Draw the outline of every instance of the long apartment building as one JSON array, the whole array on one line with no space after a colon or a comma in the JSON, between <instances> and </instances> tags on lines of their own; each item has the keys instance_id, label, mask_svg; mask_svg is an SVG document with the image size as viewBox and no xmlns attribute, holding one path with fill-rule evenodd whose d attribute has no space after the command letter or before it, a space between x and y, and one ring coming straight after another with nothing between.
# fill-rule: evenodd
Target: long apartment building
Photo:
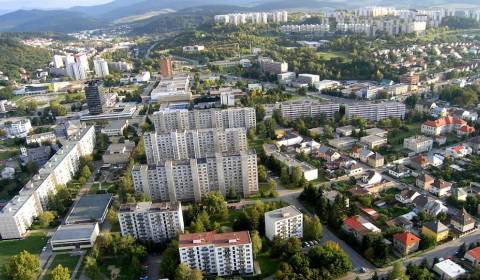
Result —
<instances>
[{"instance_id":1,"label":"long apartment building","mask_svg":"<svg viewBox=\"0 0 480 280\"><path fill-rule=\"evenodd\" d=\"M173 202L180 201L200 201L207 192L218 191L226 196L232 189L239 195L247 196L258 192L257 159L255 151L241 151L243 152L230 154L226 153L222 154L218 153L214 156L185 160L168 160L154 164L146 165L137 165L133 167L132 174L134 188L137 193L143 193L153 200L169 201Z\"/></svg>"},{"instance_id":2,"label":"long apartment building","mask_svg":"<svg viewBox=\"0 0 480 280\"><path fill-rule=\"evenodd\" d=\"M322 103L312 100L305 100L286 102L282 103L280 107L282 117L287 118L293 120L300 118L311 117L318 117L323 116L327 118L332 118L340 109L340 105L336 103Z\"/></svg>"},{"instance_id":3,"label":"long apartment building","mask_svg":"<svg viewBox=\"0 0 480 280\"><path fill-rule=\"evenodd\" d=\"M181 131L188 130L216 128L222 129L231 128L237 128L241 127L247 129L256 127L256 117L254 108L231 108L227 109L190 110L182 109L165 109L154 113L152 119L157 133L165 133L177 130Z\"/></svg>"},{"instance_id":4,"label":"long apartment building","mask_svg":"<svg viewBox=\"0 0 480 280\"><path fill-rule=\"evenodd\" d=\"M0 235L1 239L10 239L21 238L24 236L36 217L48 207L48 194L56 192L56 186L68 183L79 169L79 165L80 157L90 155L93 151L95 144L95 131L93 126L81 128L80 132L67 141L61 149L39 170L38 174L33 177L12 200L8 202L0 212Z\"/></svg>"},{"instance_id":5,"label":"long apartment building","mask_svg":"<svg viewBox=\"0 0 480 280\"><path fill-rule=\"evenodd\" d=\"M193 158L200 158L209 156L213 156L217 153L227 153L238 152L247 150L247 137L245 128L238 128L218 129L204 129L181 131L177 131L159 134L153 132L144 134L144 141L147 160L150 164L167 160L181 160Z\"/></svg>"},{"instance_id":6,"label":"long apartment building","mask_svg":"<svg viewBox=\"0 0 480 280\"><path fill-rule=\"evenodd\" d=\"M398 102L384 102L380 103L358 103L347 105L345 114L349 120L355 116L360 117L367 120L374 121L379 121L383 119L389 118L393 118L404 119L405 117L406 109L405 104Z\"/></svg>"},{"instance_id":7,"label":"long apartment building","mask_svg":"<svg viewBox=\"0 0 480 280\"><path fill-rule=\"evenodd\" d=\"M125 204L121 206L118 212L118 217L122 236L130 235L139 240L144 241L152 241L157 243L175 238L178 233L183 233L184 229L184 225L182 211L182 207L180 202L173 203L167 202L160 203L144 202L140 202L135 204Z\"/></svg>"},{"instance_id":8,"label":"long apartment building","mask_svg":"<svg viewBox=\"0 0 480 280\"><path fill-rule=\"evenodd\" d=\"M209 275L216 275L220 276L252 274L254 271L252 242L248 231L220 233L211 232L187 234L180 235L179 240L179 248L180 262L192 268L198 269Z\"/></svg>"},{"instance_id":9,"label":"long apartment building","mask_svg":"<svg viewBox=\"0 0 480 280\"><path fill-rule=\"evenodd\" d=\"M265 213L265 235L269 240L273 240L275 236L285 239L292 237L303 238L303 215L296 207L292 206L289 206L282 208L271 211Z\"/></svg>"}]
</instances>

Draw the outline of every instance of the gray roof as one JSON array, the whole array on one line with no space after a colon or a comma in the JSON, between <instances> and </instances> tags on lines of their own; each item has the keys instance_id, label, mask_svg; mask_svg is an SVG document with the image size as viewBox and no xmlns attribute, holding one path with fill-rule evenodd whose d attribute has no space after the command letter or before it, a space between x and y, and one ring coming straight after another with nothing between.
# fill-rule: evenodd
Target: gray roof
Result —
<instances>
[{"instance_id":1,"label":"gray roof","mask_svg":"<svg viewBox=\"0 0 480 280\"><path fill-rule=\"evenodd\" d=\"M277 220L281 220L287 218L288 218L303 214L294 206L291 205L289 206L271 211L265 213L265 216L268 216L273 219Z\"/></svg>"},{"instance_id":2,"label":"gray roof","mask_svg":"<svg viewBox=\"0 0 480 280\"><path fill-rule=\"evenodd\" d=\"M66 224L72 224L76 223L92 221L96 221L103 222L103 218L104 219L109 206L112 199L112 194L97 194L93 195L85 195L81 196L74 206L71 212L66 219Z\"/></svg>"},{"instance_id":3,"label":"gray roof","mask_svg":"<svg viewBox=\"0 0 480 280\"><path fill-rule=\"evenodd\" d=\"M425 226L425 227L436 233L445 232L443 231L448 231L448 227L444 225L444 224L439 221L431 221L423 225Z\"/></svg>"},{"instance_id":4,"label":"gray roof","mask_svg":"<svg viewBox=\"0 0 480 280\"><path fill-rule=\"evenodd\" d=\"M53 242L58 242L70 240L86 239L90 239L96 227L97 223L92 223L90 224L81 224L65 225L61 225L54 234L51 240Z\"/></svg>"}]
</instances>

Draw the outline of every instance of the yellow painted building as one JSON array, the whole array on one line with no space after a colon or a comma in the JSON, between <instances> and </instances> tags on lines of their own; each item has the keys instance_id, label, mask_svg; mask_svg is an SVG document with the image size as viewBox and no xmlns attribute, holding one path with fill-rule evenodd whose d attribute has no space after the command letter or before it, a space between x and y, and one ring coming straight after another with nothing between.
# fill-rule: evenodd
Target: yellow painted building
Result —
<instances>
[{"instance_id":1,"label":"yellow painted building","mask_svg":"<svg viewBox=\"0 0 480 280\"><path fill-rule=\"evenodd\" d=\"M439 221L432 221L423 225L422 230L422 234L426 236L429 236L435 238L436 242L439 242L447 238L449 234L449 229L443 224Z\"/></svg>"}]
</instances>

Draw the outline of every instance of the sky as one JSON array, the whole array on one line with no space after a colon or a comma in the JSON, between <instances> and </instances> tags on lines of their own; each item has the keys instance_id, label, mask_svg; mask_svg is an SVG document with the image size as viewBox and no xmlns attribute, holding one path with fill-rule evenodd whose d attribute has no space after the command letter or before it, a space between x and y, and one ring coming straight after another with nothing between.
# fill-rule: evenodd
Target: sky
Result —
<instances>
[{"instance_id":1,"label":"sky","mask_svg":"<svg viewBox=\"0 0 480 280\"><path fill-rule=\"evenodd\" d=\"M28 9L36 8L47 9L62 8L66 8L74 6L84 6L101 4L113 1L111 0L15 0L0 0L0 10L15 10L23 8Z\"/></svg>"}]
</instances>

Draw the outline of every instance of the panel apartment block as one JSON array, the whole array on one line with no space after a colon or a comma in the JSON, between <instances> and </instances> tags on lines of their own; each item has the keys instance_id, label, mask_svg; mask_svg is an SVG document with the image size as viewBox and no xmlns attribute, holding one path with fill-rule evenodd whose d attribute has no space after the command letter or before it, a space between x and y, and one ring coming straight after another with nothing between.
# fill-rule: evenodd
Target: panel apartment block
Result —
<instances>
[{"instance_id":1,"label":"panel apartment block","mask_svg":"<svg viewBox=\"0 0 480 280\"><path fill-rule=\"evenodd\" d=\"M299 100L301 101L286 102L282 103L280 108L282 117L292 120L300 118L311 117L318 117L323 116L327 118L332 118L340 109L340 105L336 103L321 103L316 101L310 100Z\"/></svg>"},{"instance_id":2,"label":"panel apartment block","mask_svg":"<svg viewBox=\"0 0 480 280\"><path fill-rule=\"evenodd\" d=\"M130 235L139 240L146 241L160 242L173 239L179 233L183 233L184 226L181 203L180 202L174 203L164 202L160 203L144 202L140 202L135 204L125 204L120 206L118 213L119 222L122 236Z\"/></svg>"},{"instance_id":3,"label":"panel apartment block","mask_svg":"<svg viewBox=\"0 0 480 280\"><path fill-rule=\"evenodd\" d=\"M257 159L256 155L254 151L243 151L243 152L232 154L216 154L215 156L209 157L185 160L166 161L151 165L137 165L133 167L132 174L134 188L137 193L143 193L153 200L170 201L200 201L207 192L217 191L226 196L232 188L238 194L247 196L258 192Z\"/></svg>"},{"instance_id":4,"label":"panel apartment block","mask_svg":"<svg viewBox=\"0 0 480 280\"><path fill-rule=\"evenodd\" d=\"M252 128L256 128L256 117L254 108L230 108L228 109L190 110L182 109L167 109L158 111L153 114L152 119L157 133L164 133L178 130L179 131L199 129L218 128Z\"/></svg>"},{"instance_id":5,"label":"panel apartment block","mask_svg":"<svg viewBox=\"0 0 480 280\"><path fill-rule=\"evenodd\" d=\"M167 160L180 160L194 158L199 158L213 156L217 153L233 153L247 150L247 137L245 128L230 128L226 129L207 129L180 131L159 134L155 133L148 133L144 134L145 149L148 163L151 164Z\"/></svg>"},{"instance_id":6,"label":"panel apartment block","mask_svg":"<svg viewBox=\"0 0 480 280\"><path fill-rule=\"evenodd\" d=\"M363 103L351 104L346 106L346 118L351 119L355 116L360 117L367 120L374 121L379 121L383 119L392 118L404 119L405 117L406 109L405 104L398 102L384 102L380 103Z\"/></svg>"}]
</instances>

